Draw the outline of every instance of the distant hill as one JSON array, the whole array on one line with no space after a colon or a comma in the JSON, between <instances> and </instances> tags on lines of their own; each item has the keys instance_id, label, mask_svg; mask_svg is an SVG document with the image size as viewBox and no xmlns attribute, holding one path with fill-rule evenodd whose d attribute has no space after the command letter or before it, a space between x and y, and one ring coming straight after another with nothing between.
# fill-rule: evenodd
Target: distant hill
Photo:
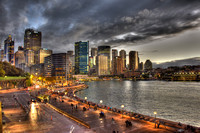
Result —
<instances>
[{"instance_id":1,"label":"distant hill","mask_svg":"<svg viewBox=\"0 0 200 133\"><path fill-rule=\"evenodd\" d=\"M177 66L192 65L200 65L200 57L196 57L192 58L184 59L180 60L176 60L168 62L160 63L161 64L153 63L153 68L166 68L172 66Z\"/></svg>"}]
</instances>

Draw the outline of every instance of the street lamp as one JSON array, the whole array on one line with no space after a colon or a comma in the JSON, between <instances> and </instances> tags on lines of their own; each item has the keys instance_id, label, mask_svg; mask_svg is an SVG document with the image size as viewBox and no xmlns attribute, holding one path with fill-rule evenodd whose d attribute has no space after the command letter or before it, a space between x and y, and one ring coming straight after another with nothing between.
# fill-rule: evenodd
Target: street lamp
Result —
<instances>
[{"instance_id":1,"label":"street lamp","mask_svg":"<svg viewBox=\"0 0 200 133\"><path fill-rule=\"evenodd\" d=\"M157 112L154 112L155 118L155 129L156 127L156 116Z\"/></svg>"},{"instance_id":2,"label":"street lamp","mask_svg":"<svg viewBox=\"0 0 200 133\"><path fill-rule=\"evenodd\" d=\"M123 111L124 105L121 105L122 111L122 119L123 117Z\"/></svg>"},{"instance_id":3,"label":"street lamp","mask_svg":"<svg viewBox=\"0 0 200 133\"><path fill-rule=\"evenodd\" d=\"M100 100L100 104L102 107L103 100Z\"/></svg>"},{"instance_id":4,"label":"street lamp","mask_svg":"<svg viewBox=\"0 0 200 133\"><path fill-rule=\"evenodd\" d=\"M85 97L85 100L87 100L87 97Z\"/></svg>"}]
</instances>

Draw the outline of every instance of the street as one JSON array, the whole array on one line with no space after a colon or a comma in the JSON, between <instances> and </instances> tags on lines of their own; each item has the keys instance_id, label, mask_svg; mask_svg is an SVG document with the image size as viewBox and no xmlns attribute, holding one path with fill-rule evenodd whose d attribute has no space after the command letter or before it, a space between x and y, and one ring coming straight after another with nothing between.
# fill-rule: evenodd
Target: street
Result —
<instances>
[{"instance_id":1,"label":"street","mask_svg":"<svg viewBox=\"0 0 200 133\"><path fill-rule=\"evenodd\" d=\"M13 90L12 92L6 93L1 93L0 96L0 102L1 100L4 106L3 111L4 112L3 119L6 123L3 127L3 131L6 133L7 132L34 132L45 133L43 132L53 133L57 132L62 133L73 131L73 133L86 132L92 132L92 131L82 126L60 114L48 107L46 104L37 102L36 103L32 103L28 106L28 100L29 102L31 98L27 92L25 91L17 91ZM25 110L22 109L19 104L21 104L24 108L25 106Z\"/></svg>"}]
</instances>

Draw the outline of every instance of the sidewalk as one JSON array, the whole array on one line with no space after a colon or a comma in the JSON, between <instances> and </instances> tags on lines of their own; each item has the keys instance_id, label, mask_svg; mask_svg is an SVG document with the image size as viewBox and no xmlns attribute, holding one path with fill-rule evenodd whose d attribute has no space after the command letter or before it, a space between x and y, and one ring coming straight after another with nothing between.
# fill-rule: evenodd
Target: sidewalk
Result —
<instances>
[{"instance_id":1,"label":"sidewalk","mask_svg":"<svg viewBox=\"0 0 200 133\"><path fill-rule=\"evenodd\" d=\"M89 106L85 104L81 103L79 103L76 101L68 99L65 99L64 102L63 102L57 98L57 100L55 100L55 96L54 98L51 98L50 103L51 104L56 107L80 119L86 122L90 125L92 130L99 133L107 133L115 131L121 133L130 133L134 132L141 133L143 132L144 133L148 132L149 133L157 132L162 133L166 133L175 132L170 129L169 131L168 128L161 125L159 129L158 128L154 128L154 124L153 123L140 120L136 119L132 119L123 117L119 114L112 113L107 111L108 110L103 110L103 113L104 111L106 117L104 118L99 118L99 114L101 110L96 110L96 111L92 108L91 107L88 111ZM132 123L132 127L126 127L125 122L126 120L130 120ZM83 111L83 107L87 107L87 111ZM78 106L78 110L75 109L76 104ZM73 110L72 108L71 104L73 104ZM114 121L112 121L112 118L114 118Z\"/></svg>"}]
</instances>

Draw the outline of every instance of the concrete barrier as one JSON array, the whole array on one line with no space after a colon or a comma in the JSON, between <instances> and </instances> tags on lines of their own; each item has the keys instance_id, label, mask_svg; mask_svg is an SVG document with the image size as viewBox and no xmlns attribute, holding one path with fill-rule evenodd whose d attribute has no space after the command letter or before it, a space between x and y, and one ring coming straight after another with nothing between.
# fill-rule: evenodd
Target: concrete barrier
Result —
<instances>
[{"instance_id":1,"label":"concrete barrier","mask_svg":"<svg viewBox=\"0 0 200 133\"><path fill-rule=\"evenodd\" d=\"M85 126L85 127L90 129L91 128L90 125L82 120L79 119L69 114L58 108L57 108L54 106L48 103L47 104L47 105L56 111L60 113L74 121L84 126Z\"/></svg>"}]
</instances>

